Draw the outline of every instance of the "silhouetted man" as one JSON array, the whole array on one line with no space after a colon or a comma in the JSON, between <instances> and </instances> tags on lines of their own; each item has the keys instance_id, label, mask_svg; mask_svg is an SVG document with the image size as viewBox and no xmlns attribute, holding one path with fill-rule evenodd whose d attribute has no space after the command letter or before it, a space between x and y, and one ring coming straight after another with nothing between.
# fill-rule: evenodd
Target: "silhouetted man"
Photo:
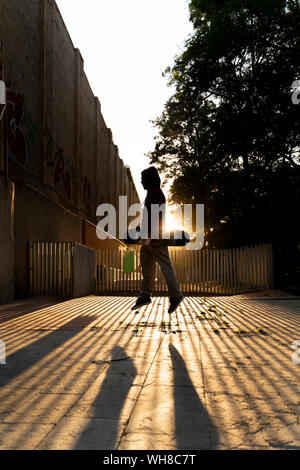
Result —
<instances>
[{"instance_id":1,"label":"silhouetted man","mask_svg":"<svg viewBox=\"0 0 300 470\"><path fill-rule=\"evenodd\" d=\"M132 309L133 310L151 303L151 296L155 279L156 261L160 267L168 286L170 301L168 313L174 312L184 298L179 288L175 271L169 256L168 246L161 241L162 235L166 200L160 186L161 182L159 175L155 167L152 166L145 170L141 173L142 177L141 181L143 186L147 190L147 194L144 205L147 211L143 210L141 235L145 240L140 252L143 279L142 282L142 289L140 295ZM162 205L162 210L157 220L151 220L151 205ZM156 230L159 238L151 239L152 229ZM159 227L154 227L154 223L158 223ZM145 231L145 223L146 225L146 234ZM153 228L151 223L153 221Z\"/></svg>"}]
</instances>

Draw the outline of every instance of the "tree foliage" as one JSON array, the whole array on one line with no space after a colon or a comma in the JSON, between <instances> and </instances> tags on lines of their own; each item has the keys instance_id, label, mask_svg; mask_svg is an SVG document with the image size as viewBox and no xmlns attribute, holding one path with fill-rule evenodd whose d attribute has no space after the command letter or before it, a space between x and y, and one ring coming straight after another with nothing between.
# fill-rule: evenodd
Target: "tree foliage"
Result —
<instances>
[{"instance_id":1,"label":"tree foliage","mask_svg":"<svg viewBox=\"0 0 300 470\"><path fill-rule=\"evenodd\" d=\"M174 178L171 193L173 203L197 202L205 204L206 239L211 247L226 247L272 241L279 244L300 242L295 222L299 213L300 191L300 126L299 122L300 106L292 103L292 83L300 77L300 0L191 0L190 5L190 18L194 26L193 34L187 39L183 53L175 59L174 66L166 69L169 84L174 86L174 93L165 105L162 115L154 121L158 134L154 151L149 154L151 161L169 178Z\"/></svg>"}]
</instances>

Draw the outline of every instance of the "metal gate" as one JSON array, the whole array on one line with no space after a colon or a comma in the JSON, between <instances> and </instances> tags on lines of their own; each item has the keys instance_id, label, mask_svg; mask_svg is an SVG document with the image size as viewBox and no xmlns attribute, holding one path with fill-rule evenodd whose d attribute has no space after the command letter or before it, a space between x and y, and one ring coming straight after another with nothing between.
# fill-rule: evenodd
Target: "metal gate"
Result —
<instances>
[{"instance_id":1,"label":"metal gate","mask_svg":"<svg viewBox=\"0 0 300 470\"><path fill-rule=\"evenodd\" d=\"M211 250L205 249L192 251L180 248L169 248L170 257L176 272L181 291L187 294L201 294L205 293L220 294L234 294L265 289L273 288L273 263L272 244L224 250ZM111 293L136 293L141 289L142 277L140 258L140 248L136 246L134 260L134 270L130 273L123 272L123 258L126 251L117 248L98 250L96 254L97 259L96 264L97 268L96 289L96 294ZM167 293L167 284L157 264L154 288L155 292L162 293Z\"/></svg>"},{"instance_id":2,"label":"metal gate","mask_svg":"<svg viewBox=\"0 0 300 470\"><path fill-rule=\"evenodd\" d=\"M95 250L74 242L60 242L29 242L29 295L34 296L59 296L76 297L95 293L96 285L95 280L96 264Z\"/></svg>"}]
</instances>

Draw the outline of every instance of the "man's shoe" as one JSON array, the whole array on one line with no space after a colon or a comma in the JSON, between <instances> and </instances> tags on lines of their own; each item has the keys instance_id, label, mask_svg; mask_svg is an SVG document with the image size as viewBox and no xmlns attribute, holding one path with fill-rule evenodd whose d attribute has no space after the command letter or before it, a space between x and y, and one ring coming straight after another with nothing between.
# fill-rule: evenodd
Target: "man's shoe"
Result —
<instances>
[{"instance_id":1,"label":"man's shoe","mask_svg":"<svg viewBox=\"0 0 300 470\"><path fill-rule=\"evenodd\" d=\"M184 298L182 295L179 299L175 300L170 300L170 303L168 311L169 314L174 312L183 300Z\"/></svg>"},{"instance_id":2,"label":"man's shoe","mask_svg":"<svg viewBox=\"0 0 300 470\"><path fill-rule=\"evenodd\" d=\"M146 305L151 304L151 299L149 298L145 298L139 297L136 301L135 305L131 307L131 310L135 310L141 307Z\"/></svg>"}]
</instances>

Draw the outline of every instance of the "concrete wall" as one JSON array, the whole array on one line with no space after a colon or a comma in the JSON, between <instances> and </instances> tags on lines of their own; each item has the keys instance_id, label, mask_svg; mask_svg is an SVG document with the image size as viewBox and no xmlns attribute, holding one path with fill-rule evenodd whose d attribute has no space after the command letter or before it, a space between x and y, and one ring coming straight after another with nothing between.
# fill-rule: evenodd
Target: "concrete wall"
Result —
<instances>
[{"instance_id":1,"label":"concrete wall","mask_svg":"<svg viewBox=\"0 0 300 470\"><path fill-rule=\"evenodd\" d=\"M122 163L110 129L106 125L101 112L101 103L94 95L84 70L84 62L79 50L75 48L54 0L9 0L0 0L0 38L4 44L4 78L8 88L8 112L11 123L8 130L9 162L10 177L18 177L27 183L34 183L43 191L50 189L52 200L61 202L75 211L79 209L81 215L89 220L95 220L95 209L100 202L116 202L118 194L124 194L121 186L122 170ZM132 191L137 192L133 184Z\"/></svg>"},{"instance_id":2,"label":"concrete wall","mask_svg":"<svg viewBox=\"0 0 300 470\"><path fill-rule=\"evenodd\" d=\"M81 243L82 239L82 223L81 219L68 210L53 203L46 197L42 193L38 193L28 186L16 181L15 202L15 221L14 226L15 248L15 280L16 296L20 298L27 295L28 287L28 257L27 253L29 241L73 241Z\"/></svg>"},{"instance_id":3,"label":"concrete wall","mask_svg":"<svg viewBox=\"0 0 300 470\"><path fill-rule=\"evenodd\" d=\"M7 93L7 112L9 125L8 130L8 147L11 173L15 167L23 175L30 174L33 179L40 180L40 166L41 134L37 132L40 127L40 101L41 67L40 60L41 56L40 43L40 8L38 2L12 0L8 1L0 0L0 38L3 42L4 56L4 79L8 88Z\"/></svg>"},{"instance_id":4,"label":"concrete wall","mask_svg":"<svg viewBox=\"0 0 300 470\"><path fill-rule=\"evenodd\" d=\"M25 296L27 291L27 245L30 240L42 241L63 240L84 242L84 220L97 224L96 207L103 202L117 203L119 195L127 195L138 200L136 189L114 143L112 133L105 123L98 98L94 96L84 70L84 62L79 50L75 48L54 0L0 0L0 39L3 43L3 62L0 66L8 89L7 98L7 119L9 123L6 137L8 152L8 178L15 183L15 223L14 232L16 249L15 260L15 290L17 298ZM6 198L0 199L0 210L6 211ZM0 143L0 156L3 151L3 137Z\"/></svg>"}]
</instances>

